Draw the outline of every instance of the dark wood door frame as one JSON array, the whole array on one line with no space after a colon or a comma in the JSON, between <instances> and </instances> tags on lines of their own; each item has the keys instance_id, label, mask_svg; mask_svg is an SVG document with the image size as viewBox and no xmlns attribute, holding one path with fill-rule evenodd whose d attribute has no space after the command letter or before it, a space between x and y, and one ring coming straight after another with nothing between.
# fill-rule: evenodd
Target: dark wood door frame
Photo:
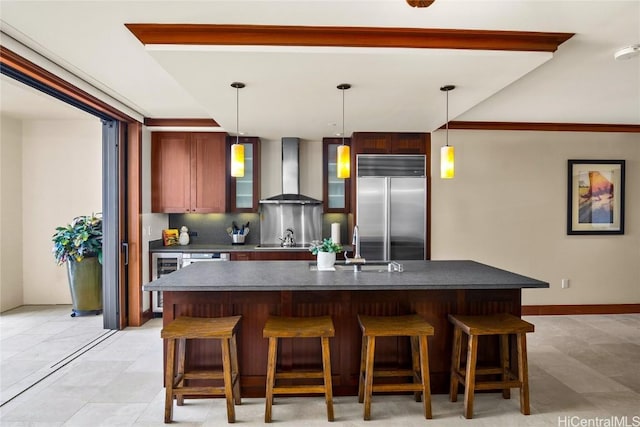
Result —
<instances>
[{"instance_id":1,"label":"dark wood door frame","mask_svg":"<svg viewBox=\"0 0 640 427\"><path fill-rule=\"evenodd\" d=\"M119 252L117 263L119 274L120 284L117 297L119 310L116 329L128 326L138 326L145 322L142 312L142 259L142 242L140 217L141 211L141 154L142 124L132 117L28 60L3 46L0 46L0 68L2 73L16 79L75 107L106 120L114 120L118 122L119 168L118 174L121 185L119 195L120 208L117 231L123 247Z\"/></svg>"}]
</instances>

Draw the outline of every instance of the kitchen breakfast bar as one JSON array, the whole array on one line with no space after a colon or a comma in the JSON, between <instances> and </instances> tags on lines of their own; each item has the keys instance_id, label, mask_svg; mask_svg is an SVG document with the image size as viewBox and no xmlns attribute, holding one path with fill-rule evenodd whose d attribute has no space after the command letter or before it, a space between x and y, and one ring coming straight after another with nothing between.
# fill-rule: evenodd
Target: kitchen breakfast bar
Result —
<instances>
[{"instance_id":1,"label":"kitchen breakfast bar","mask_svg":"<svg viewBox=\"0 0 640 427\"><path fill-rule=\"evenodd\" d=\"M242 397L262 397L265 393L268 342L261 333L269 315L301 317L331 315L335 326L335 337L331 339L331 363L334 395L356 395L358 390L361 334L356 315L387 316L417 313L434 327L436 334L429 338L429 359L432 393L447 393L450 373L453 329L447 318L448 314L473 315L509 313L519 317L521 313L521 289L526 288L549 288L548 283L476 262L463 260L441 261L402 261L401 265L364 265L359 272L351 265L336 265L336 271L316 271L315 264L307 261L256 261L213 263L196 263L144 285L144 291L162 291L164 298L163 325L167 325L179 316L205 317L242 316L237 344ZM280 369L314 369L320 366L320 341L296 338L284 341L279 351ZM411 365L410 342L404 337L379 339L376 345L376 362L390 367ZM213 368L220 365L220 345L199 340L188 343L186 364L192 368ZM496 346L480 346L479 362L498 359Z\"/></svg>"}]
</instances>

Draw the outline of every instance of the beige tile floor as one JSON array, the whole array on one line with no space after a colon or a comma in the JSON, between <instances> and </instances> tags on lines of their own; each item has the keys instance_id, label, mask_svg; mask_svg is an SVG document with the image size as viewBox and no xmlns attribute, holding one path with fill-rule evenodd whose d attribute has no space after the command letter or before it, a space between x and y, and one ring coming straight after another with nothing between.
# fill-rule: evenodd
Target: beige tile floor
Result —
<instances>
[{"instance_id":1,"label":"beige tile floor","mask_svg":"<svg viewBox=\"0 0 640 427\"><path fill-rule=\"evenodd\" d=\"M4 427L33 426L163 426L162 348L159 335L161 321L156 319L139 328L130 328L116 332L102 330L102 316L69 318L70 306L28 306L2 313L0 319L0 425ZM617 425L623 427L640 426L640 314L626 315L546 316L525 318L536 325L536 332L528 335L531 391L531 416L520 415L517 393L509 400L503 400L499 394L481 394L476 396L474 418L468 421L462 417L462 399L451 404L445 395L435 395L433 399L433 421L422 418L420 405L407 396L374 396L371 421L362 422L362 407L353 396L335 398L336 426L557 426L564 427ZM301 398L277 398L273 409L274 425L305 426L328 425L323 397ZM225 405L222 399L187 400L185 406L174 409L174 424L189 426L217 426L226 424ZM238 425L263 425L264 399L246 399L236 410Z\"/></svg>"}]
</instances>

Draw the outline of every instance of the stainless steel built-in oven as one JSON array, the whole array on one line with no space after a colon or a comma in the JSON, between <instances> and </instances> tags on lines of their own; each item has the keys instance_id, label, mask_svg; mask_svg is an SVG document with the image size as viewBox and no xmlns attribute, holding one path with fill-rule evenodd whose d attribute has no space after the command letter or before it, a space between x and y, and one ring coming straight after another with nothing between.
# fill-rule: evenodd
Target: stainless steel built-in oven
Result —
<instances>
[{"instance_id":1,"label":"stainless steel built-in oven","mask_svg":"<svg viewBox=\"0 0 640 427\"><path fill-rule=\"evenodd\" d=\"M195 262L230 261L230 253L225 253L214 252L212 253L182 253L182 263L181 267L185 267L190 264Z\"/></svg>"},{"instance_id":2,"label":"stainless steel built-in oven","mask_svg":"<svg viewBox=\"0 0 640 427\"><path fill-rule=\"evenodd\" d=\"M230 254L217 252L197 253L157 252L152 254L152 280L158 279L164 275L169 274L194 262L209 262L230 261ZM158 291L152 291L152 311L160 314L163 310L163 303L162 292Z\"/></svg>"}]
</instances>

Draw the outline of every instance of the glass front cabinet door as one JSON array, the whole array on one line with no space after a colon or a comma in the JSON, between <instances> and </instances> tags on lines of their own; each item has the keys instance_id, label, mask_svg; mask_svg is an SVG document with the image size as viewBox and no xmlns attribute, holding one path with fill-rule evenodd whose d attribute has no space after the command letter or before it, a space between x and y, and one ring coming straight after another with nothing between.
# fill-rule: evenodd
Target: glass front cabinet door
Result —
<instances>
[{"instance_id":1,"label":"glass front cabinet door","mask_svg":"<svg viewBox=\"0 0 640 427\"><path fill-rule=\"evenodd\" d=\"M325 213L349 213L349 187L350 179L337 178L337 147L343 143L342 138L323 138L323 201ZM345 137L345 145L350 145L350 139ZM352 170L351 177L356 172Z\"/></svg>"},{"instance_id":2,"label":"glass front cabinet door","mask_svg":"<svg viewBox=\"0 0 640 427\"><path fill-rule=\"evenodd\" d=\"M244 146L244 160L245 164L243 177L230 177L230 211L235 212L257 212L260 187L259 179L260 175L260 139L256 137L239 137L238 142ZM229 155L230 157L230 146L236 142L236 137L228 136Z\"/></svg>"}]
</instances>

